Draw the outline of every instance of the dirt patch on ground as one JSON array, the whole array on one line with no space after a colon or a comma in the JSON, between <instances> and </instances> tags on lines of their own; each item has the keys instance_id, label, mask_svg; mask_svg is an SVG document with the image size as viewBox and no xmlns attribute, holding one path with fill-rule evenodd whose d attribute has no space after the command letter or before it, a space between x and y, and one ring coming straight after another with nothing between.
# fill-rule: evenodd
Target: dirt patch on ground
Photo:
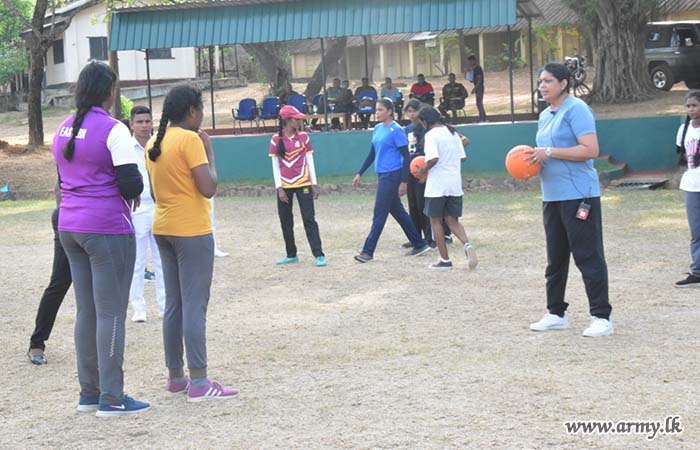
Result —
<instances>
[{"instance_id":1,"label":"dirt patch on ground","mask_svg":"<svg viewBox=\"0 0 700 450\"><path fill-rule=\"evenodd\" d=\"M606 192L603 197L606 250L616 335L605 339L582 338L581 331L589 322L587 303L579 274L572 262L567 298L572 329L542 334L530 332L527 324L540 318L545 309L544 280L545 256L539 193L479 193L466 196L464 224L479 253L480 267L471 273L458 246L449 247L456 270L437 273L426 268L436 255L409 259L399 247L406 240L397 224L390 219L379 243L375 261L362 266L352 260L370 228L373 198L368 195L322 196L317 203L317 215L329 266L314 268L297 211L296 233L301 262L286 268L273 265L285 252L273 197L220 199L217 203L218 244L232 256L217 260L208 315L209 371L215 379L242 390L238 400L197 404L165 392L161 324L156 315L153 283L146 283L149 322L137 324L127 321L127 344L124 367L128 394L153 402L153 410L122 420L102 420L74 411L78 398L73 338L75 307L73 292L69 291L47 346L48 366L30 366L25 355L37 305L52 266L51 202L0 204L3 233L0 246L3 287L0 297L0 354L8 386L0 400L1 448L108 448L118 442L123 448L254 449L570 449L626 450L639 448L696 449L700 438L700 409L696 400L699 305L696 291L672 288L688 265L688 233L681 192ZM650 442L645 434L567 435L565 420L662 421L669 415L680 416L683 434L660 435Z\"/></svg>"},{"instance_id":2,"label":"dirt patch on ground","mask_svg":"<svg viewBox=\"0 0 700 450\"><path fill-rule=\"evenodd\" d=\"M55 164L50 148L44 147L33 149L26 146L16 145L2 147L0 144L0 186L9 185L15 199L42 199L53 198L53 192L57 177Z\"/></svg>"}]
</instances>

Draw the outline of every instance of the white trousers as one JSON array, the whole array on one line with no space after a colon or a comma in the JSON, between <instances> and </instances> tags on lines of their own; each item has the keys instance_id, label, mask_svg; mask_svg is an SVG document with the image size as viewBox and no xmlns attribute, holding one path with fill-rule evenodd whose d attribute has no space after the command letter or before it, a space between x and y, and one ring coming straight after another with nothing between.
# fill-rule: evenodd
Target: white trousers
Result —
<instances>
[{"instance_id":1,"label":"white trousers","mask_svg":"<svg viewBox=\"0 0 700 450\"><path fill-rule=\"evenodd\" d=\"M135 312L146 312L146 305L144 295L144 272L147 266L148 248L150 246L155 275L156 287L156 297L159 313L163 314L165 307L165 291L161 260L157 245L152 232L152 226L154 214L154 208L143 210L132 216L135 231L136 249L136 258L134 268L134 272L130 289L130 301Z\"/></svg>"}]
</instances>

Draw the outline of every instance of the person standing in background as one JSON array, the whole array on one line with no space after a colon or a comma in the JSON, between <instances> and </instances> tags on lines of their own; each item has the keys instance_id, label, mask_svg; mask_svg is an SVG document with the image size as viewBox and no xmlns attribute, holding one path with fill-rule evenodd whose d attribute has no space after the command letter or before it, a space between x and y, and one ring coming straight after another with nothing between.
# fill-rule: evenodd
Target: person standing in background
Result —
<instances>
[{"instance_id":1,"label":"person standing in background","mask_svg":"<svg viewBox=\"0 0 700 450\"><path fill-rule=\"evenodd\" d=\"M159 318L163 317L165 306L165 290L160 255L152 231L155 206L151 193L149 177L145 165L145 147L152 135L153 129L152 115L150 109L144 106L134 106L130 113L130 128L133 134L133 146L139 170L144 180L144 188L139 207L132 213L136 244L136 255L129 297L134 312L131 321L136 322L147 322L147 310L144 295L144 271L147 265L148 251L150 246L154 270L156 286L156 297Z\"/></svg>"},{"instance_id":2,"label":"person standing in background","mask_svg":"<svg viewBox=\"0 0 700 450\"><path fill-rule=\"evenodd\" d=\"M31 363L37 365L44 365L48 362L45 356L45 341L49 339L59 309L66 294L72 283L69 262L59 238L58 228L60 200L61 196L58 184L55 189L56 205L51 217L52 226L54 233L54 249L53 266L49 284L44 291L37 312L35 322L35 328L31 336L28 356Z\"/></svg>"},{"instance_id":3,"label":"person standing in background","mask_svg":"<svg viewBox=\"0 0 700 450\"><path fill-rule=\"evenodd\" d=\"M479 116L477 122L483 122L487 120L483 102L485 88L484 87L484 73L483 68L479 65L475 55L468 56L469 70L471 73L471 79L473 86L471 93L475 95L477 108ZM467 75L467 79L470 79L469 75Z\"/></svg>"}]
</instances>

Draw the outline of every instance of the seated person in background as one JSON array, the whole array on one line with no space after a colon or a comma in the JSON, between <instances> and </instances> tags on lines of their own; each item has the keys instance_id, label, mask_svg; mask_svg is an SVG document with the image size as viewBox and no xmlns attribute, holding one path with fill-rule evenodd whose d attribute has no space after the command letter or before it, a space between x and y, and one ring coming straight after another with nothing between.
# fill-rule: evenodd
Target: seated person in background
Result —
<instances>
[{"instance_id":1,"label":"seated person in background","mask_svg":"<svg viewBox=\"0 0 700 450\"><path fill-rule=\"evenodd\" d=\"M413 84L410 91L409 98L415 98L424 103L434 106L434 91L433 87L430 83L426 82L423 74L419 74L417 77L417 83Z\"/></svg>"},{"instance_id":2,"label":"seated person in background","mask_svg":"<svg viewBox=\"0 0 700 450\"><path fill-rule=\"evenodd\" d=\"M332 81L332 86L327 89L328 107L328 112L331 113L340 112L339 108L339 101L343 95L343 90L341 87L341 80L338 78L334 78ZM340 129L340 120L337 118L332 118L332 128L336 129Z\"/></svg>"},{"instance_id":3,"label":"seated person in background","mask_svg":"<svg viewBox=\"0 0 700 450\"><path fill-rule=\"evenodd\" d=\"M399 89L393 86L392 80L389 76L385 79L385 83L379 95L383 98L389 98L394 103L394 107L396 112L397 120L400 120L401 118L403 106L403 96Z\"/></svg>"},{"instance_id":4,"label":"seated person in background","mask_svg":"<svg viewBox=\"0 0 700 450\"><path fill-rule=\"evenodd\" d=\"M438 108L443 116L448 117L448 110L452 111L453 118L457 118L457 110L463 109L465 105L465 100L468 96L468 92L462 83L456 83L456 77L454 73L450 73L448 77L448 83L443 86L442 97L440 100L440 104Z\"/></svg>"},{"instance_id":5,"label":"seated person in background","mask_svg":"<svg viewBox=\"0 0 700 450\"><path fill-rule=\"evenodd\" d=\"M356 89L355 94L355 99L356 99L358 108L371 107L373 112L377 97L377 93L375 88L369 85L369 81L367 77L363 77L361 86ZM361 128L367 129L369 127L369 123L372 113L358 113L361 123ZM373 98L363 93L372 92L373 94Z\"/></svg>"},{"instance_id":6,"label":"seated person in background","mask_svg":"<svg viewBox=\"0 0 700 450\"><path fill-rule=\"evenodd\" d=\"M349 88L350 84L349 80L343 80L341 84L341 93L337 99L336 106L336 111L339 112L345 113L345 120L346 128L351 128L351 114L355 111L354 96L352 90Z\"/></svg>"},{"instance_id":7,"label":"seated person in background","mask_svg":"<svg viewBox=\"0 0 700 450\"><path fill-rule=\"evenodd\" d=\"M280 101L280 105L286 105L288 101L288 97L291 95L295 95L299 93L293 90L291 83L287 82L285 88L280 91L279 97Z\"/></svg>"}]
</instances>

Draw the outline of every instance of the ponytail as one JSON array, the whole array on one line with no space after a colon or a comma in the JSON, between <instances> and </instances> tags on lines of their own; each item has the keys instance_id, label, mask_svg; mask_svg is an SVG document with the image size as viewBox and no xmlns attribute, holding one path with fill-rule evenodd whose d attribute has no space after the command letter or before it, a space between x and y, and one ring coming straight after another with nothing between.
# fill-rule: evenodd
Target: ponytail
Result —
<instances>
[{"instance_id":1,"label":"ponytail","mask_svg":"<svg viewBox=\"0 0 700 450\"><path fill-rule=\"evenodd\" d=\"M108 65L96 61L92 61L85 66L80 72L76 86L75 97L75 102L77 109L73 122L71 136L63 150L63 156L68 162L73 159L75 151L75 140L79 133L85 117L93 106L102 107L112 94L117 78L116 74Z\"/></svg>"},{"instance_id":2,"label":"ponytail","mask_svg":"<svg viewBox=\"0 0 700 450\"><path fill-rule=\"evenodd\" d=\"M418 112L419 119L425 122L427 127L427 131L428 131L437 125L442 125L448 128L451 134L456 134L456 129L452 126L444 122L444 121L441 115L435 108L428 105L424 105Z\"/></svg>"},{"instance_id":3,"label":"ponytail","mask_svg":"<svg viewBox=\"0 0 700 450\"><path fill-rule=\"evenodd\" d=\"M75 139L79 132L85 117L90 108L79 108L74 118L72 126L71 138L66 144L63 150L63 156L67 161L71 161L73 158L75 150Z\"/></svg>"},{"instance_id":4,"label":"ponytail","mask_svg":"<svg viewBox=\"0 0 700 450\"><path fill-rule=\"evenodd\" d=\"M159 126L153 146L148 152L149 160L155 162L161 153L161 144L169 123L178 124L182 122L188 115L191 109L194 108L201 111L203 107L201 92L199 88L186 84L174 86L165 97Z\"/></svg>"},{"instance_id":5,"label":"ponytail","mask_svg":"<svg viewBox=\"0 0 700 450\"><path fill-rule=\"evenodd\" d=\"M169 121L167 116L164 112L161 117L159 126L156 137L152 148L148 151L149 159L154 162L155 162L160 155L161 151L160 145L165 134L167 127Z\"/></svg>"},{"instance_id":6,"label":"ponytail","mask_svg":"<svg viewBox=\"0 0 700 450\"><path fill-rule=\"evenodd\" d=\"M283 139L283 131L284 127L286 124L286 120L284 119L280 119L280 124L279 128L277 145L276 156L280 158L284 158L286 152Z\"/></svg>"}]
</instances>

